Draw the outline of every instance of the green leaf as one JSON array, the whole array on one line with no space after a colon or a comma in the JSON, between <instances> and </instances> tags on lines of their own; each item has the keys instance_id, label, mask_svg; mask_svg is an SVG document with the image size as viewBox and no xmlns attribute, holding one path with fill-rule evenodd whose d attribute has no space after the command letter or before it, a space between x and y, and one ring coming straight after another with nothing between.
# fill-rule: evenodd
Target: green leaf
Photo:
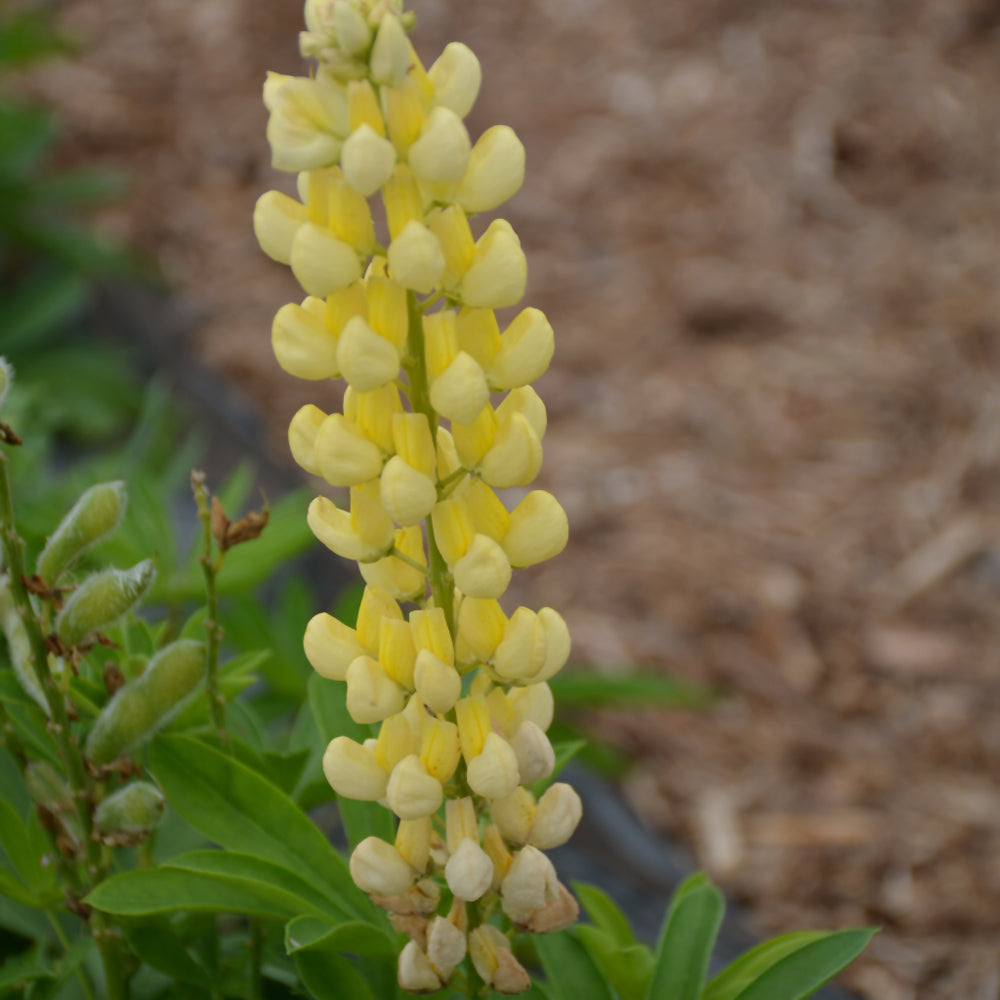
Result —
<instances>
[{"instance_id":1,"label":"green leaf","mask_svg":"<svg viewBox=\"0 0 1000 1000\"><path fill-rule=\"evenodd\" d=\"M150 766L171 804L190 825L225 848L257 856L295 872L305 873L328 898L362 920L374 915L374 907L352 881L346 864L296 803L266 779L218 751L187 736L160 736L151 747Z\"/></svg>"},{"instance_id":2,"label":"green leaf","mask_svg":"<svg viewBox=\"0 0 1000 1000\"><path fill-rule=\"evenodd\" d=\"M209 989L213 986L212 979L203 965L194 958L174 932L171 923L164 918L125 924L123 929L128 944L137 957L147 964L175 980Z\"/></svg>"},{"instance_id":3,"label":"green leaf","mask_svg":"<svg viewBox=\"0 0 1000 1000\"><path fill-rule=\"evenodd\" d=\"M51 868L43 869L40 856L37 852L27 829L14 809L6 800L0 799L0 842L16 873L30 890L37 893L54 886L54 873Z\"/></svg>"},{"instance_id":4,"label":"green leaf","mask_svg":"<svg viewBox=\"0 0 1000 1000\"><path fill-rule=\"evenodd\" d=\"M580 925L575 930L576 935L604 974L619 997L644 997L647 990L653 967L653 958L650 949L643 945L620 946L604 931L589 925Z\"/></svg>"},{"instance_id":5,"label":"green leaf","mask_svg":"<svg viewBox=\"0 0 1000 1000\"><path fill-rule=\"evenodd\" d=\"M4 669L0 671L0 702L10 705L20 705L32 710L38 707L33 700L24 690L12 670Z\"/></svg>"},{"instance_id":6,"label":"green leaf","mask_svg":"<svg viewBox=\"0 0 1000 1000\"><path fill-rule=\"evenodd\" d=\"M302 903L298 897L261 882L167 867L129 871L115 875L101 883L85 898L85 902L96 909L123 916L148 916L184 911L203 911L246 914L286 920L302 911Z\"/></svg>"},{"instance_id":7,"label":"green leaf","mask_svg":"<svg viewBox=\"0 0 1000 1000\"><path fill-rule=\"evenodd\" d=\"M294 956L296 967L303 982L315 1000L375 1000L372 992L367 983L350 961L334 953L320 950L297 951Z\"/></svg>"},{"instance_id":8,"label":"green leaf","mask_svg":"<svg viewBox=\"0 0 1000 1000\"><path fill-rule=\"evenodd\" d=\"M812 995L858 956L876 932L878 928L860 928L830 933L808 932L786 935L763 944L740 957L710 983L703 994L703 1000L804 1000Z\"/></svg>"},{"instance_id":9,"label":"green leaf","mask_svg":"<svg viewBox=\"0 0 1000 1000\"><path fill-rule=\"evenodd\" d=\"M17 903L36 909L47 909L52 903L52 899L47 899L28 889L10 872L5 868L0 868L0 896L5 896Z\"/></svg>"},{"instance_id":10,"label":"green leaf","mask_svg":"<svg viewBox=\"0 0 1000 1000\"><path fill-rule=\"evenodd\" d=\"M61 270L53 272L46 271L21 281L6 293L0 303L0 347L5 355L15 358L21 349L37 350L41 344L62 331L63 326L82 308L86 293L86 284L80 276L71 272Z\"/></svg>"},{"instance_id":11,"label":"green leaf","mask_svg":"<svg viewBox=\"0 0 1000 1000\"><path fill-rule=\"evenodd\" d=\"M615 944L625 947L635 943L635 938L628 920L619 908L609 896L595 886L573 881L572 888L587 915L595 926L605 932Z\"/></svg>"},{"instance_id":12,"label":"green leaf","mask_svg":"<svg viewBox=\"0 0 1000 1000\"><path fill-rule=\"evenodd\" d=\"M51 965L45 960L42 946L37 946L26 952L9 958L0 966L0 988L11 986L37 979L50 977L54 974Z\"/></svg>"},{"instance_id":13,"label":"green leaf","mask_svg":"<svg viewBox=\"0 0 1000 1000\"><path fill-rule=\"evenodd\" d=\"M244 854L233 851L201 850L186 853L167 860L166 866L224 877L263 883L297 898L301 901L301 911L311 910L315 915L341 920L346 916L345 910L315 889L308 879L292 871L249 854Z\"/></svg>"},{"instance_id":14,"label":"green leaf","mask_svg":"<svg viewBox=\"0 0 1000 1000\"><path fill-rule=\"evenodd\" d=\"M716 695L708 689L680 678L648 674L606 674L576 669L562 672L548 681L557 705L566 706L597 707L642 705L656 707L671 707L688 709L705 708L714 703Z\"/></svg>"},{"instance_id":15,"label":"green leaf","mask_svg":"<svg viewBox=\"0 0 1000 1000\"><path fill-rule=\"evenodd\" d=\"M337 735L347 735L360 743L370 735L369 730L352 719L346 709L344 685L313 674L308 683L309 700L324 746ZM355 846L368 836L376 836L389 842L394 840L394 825L391 812L374 802L364 802L338 797L337 803L339 812L351 845Z\"/></svg>"},{"instance_id":16,"label":"green leaf","mask_svg":"<svg viewBox=\"0 0 1000 1000\"><path fill-rule=\"evenodd\" d=\"M698 1000L704 983L710 957L723 914L724 902L721 894L701 872L685 880L675 892L668 910L657 949L655 966L646 1000Z\"/></svg>"},{"instance_id":17,"label":"green leaf","mask_svg":"<svg viewBox=\"0 0 1000 1000\"><path fill-rule=\"evenodd\" d=\"M537 936L534 942L549 985L557 1000L614 1000L614 995L604 976L578 939L564 931Z\"/></svg>"},{"instance_id":18,"label":"green leaf","mask_svg":"<svg viewBox=\"0 0 1000 1000\"><path fill-rule=\"evenodd\" d=\"M289 922L285 930L285 947L288 954L308 949L318 949L369 957L395 960L396 950L393 940L380 928L364 921L352 921L334 925L327 921L308 916L300 916Z\"/></svg>"}]
</instances>

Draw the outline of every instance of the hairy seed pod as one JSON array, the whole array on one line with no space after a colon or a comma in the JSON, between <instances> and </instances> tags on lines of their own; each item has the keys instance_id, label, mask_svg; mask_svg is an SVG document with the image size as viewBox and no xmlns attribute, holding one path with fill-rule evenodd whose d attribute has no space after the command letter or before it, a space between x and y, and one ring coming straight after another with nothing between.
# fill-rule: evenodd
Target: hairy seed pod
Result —
<instances>
[{"instance_id":1,"label":"hairy seed pod","mask_svg":"<svg viewBox=\"0 0 1000 1000\"><path fill-rule=\"evenodd\" d=\"M5 575L0 580L0 625L7 643L8 653L13 670L22 689L48 714L49 708L34 667L29 637L16 607L14 598L10 591L8 579Z\"/></svg>"},{"instance_id":2,"label":"hairy seed pod","mask_svg":"<svg viewBox=\"0 0 1000 1000\"><path fill-rule=\"evenodd\" d=\"M197 688L205 673L205 648L203 643L187 639L181 639L159 651L150 662L142 675L119 690L99 715L87 739L86 755L94 765L103 766L143 745L178 712L188 698Z\"/></svg>"},{"instance_id":3,"label":"hairy seed pod","mask_svg":"<svg viewBox=\"0 0 1000 1000\"><path fill-rule=\"evenodd\" d=\"M114 481L93 486L84 492L48 540L38 560L36 568L38 575L51 584L87 549L111 533L119 524L127 504L127 488L123 481Z\"/></svg>"},{"instance_id":4,"label":"hairy seed pod","mask_svg":"<svg viewBox=\"0 0 1000 1000\"><path fill-rule=\"evenodd\" d=\"M45 761L30 761L25 769L25 780L29 791L34 801L50 812L55 813L73 808L73 800L72 791L68 783L56 769Z\"/></svg>"},{"instance_id":5,"label":"hairy seed pod","mask_svg":"<svg viewBox=\"0 0 1000 1000\"><path fill-rule=\"evenodd\" d=\"M56 630L64 643L69 646L76 645L93 632L112 623L133 607L148 588L154 578L155 570L152 560L146 560L126 570L107 569L89 576L68 599L56 622Z\"/></svg>"},{"instance_id":6,"label":"hairy seed pod","mask_svg":"<svg viewBox=\"0 0 1000 1000\"><path fill-rule=\"evenodd\" d=\"M164 813L165 801L162 792L151 783L138 781L126 786L105 799L97 808L94 817L97 830L103 834L145 834L158 826Z\"/></svg>"}]
</instances>

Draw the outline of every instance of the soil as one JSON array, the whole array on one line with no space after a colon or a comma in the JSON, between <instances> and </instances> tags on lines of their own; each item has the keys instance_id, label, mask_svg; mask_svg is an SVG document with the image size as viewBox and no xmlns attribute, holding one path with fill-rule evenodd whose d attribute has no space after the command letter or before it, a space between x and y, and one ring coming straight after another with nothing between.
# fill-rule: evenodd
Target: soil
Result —
<instances>
[{"instance_id":1,"label":"soil","mask_svg":"<svg viewBox=\"0 0 1000 1000\"><path fill-rule=\"evenodd\" d=\"M467 42L483 61L484 87L469 124L473 136L497 121L514 125L528 149L528 180L507 211L529 255L529 303L546 310L558 333L557 359L538 387L550 410L542 483L566 505L574 533L567 553L516 582L516 600L561 608L573 629L576 657L614 673L641 665L713 684L727 697L704 715L644 711L595 717L594 729L635 756L626 790L644 818L683 843L767 931L877 923L884 929L844 981L870 1000L994 1000L1000 992L1000 516L1000 197L1000 5L994 0L819 0L811 5L727 0L509 0L505 3L417 0L416 46L428 64L451 38ZM86 40L82 58L47 68L31 85L63 109L71 159L126 169L132 192L101 224L157 257L172 287L196 306L200 319L183 348L226 374L267 412L272 435L260 445L281 457L288 418L304 400L332 406L328 389L294 382L274 365L267 336L275 309L300 295L289 273L260 255L249 227L254 200L268 187L290 185L270 170L259 93L265 69L297 73L298 0L248 4L235 0L62 0L65 21Z\"/></svg>"}]
</instances>

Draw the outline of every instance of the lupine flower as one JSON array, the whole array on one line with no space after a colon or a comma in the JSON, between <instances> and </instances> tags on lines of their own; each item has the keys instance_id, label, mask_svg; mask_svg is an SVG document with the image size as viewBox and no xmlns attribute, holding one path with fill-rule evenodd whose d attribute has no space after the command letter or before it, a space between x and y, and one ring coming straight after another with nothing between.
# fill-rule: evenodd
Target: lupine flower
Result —
<instances>
[{"instance_id":1,"label":"lupine flower","mask_svg":"<svg viewBox=\"0 0 1000 1000\"><path fill-rule=\"evenodd\" d=\"M322 612L307 625L306 656L323 677L346 684L347 711L378 734L362 743L338 735L325 750L323 770L338 796L380 802L399 818L394 844L369 836L352 852L351 875L411 938L399 957L398 982L413 993L439 990L467 955L480 978L500 993L523 993L531 981L510 950L509 932L549 932L572 924L578 908L543 852L568 840L581 817L580 797L565 783L552 784L537 801L527 785L552 774L556 757L547 735L554 707L547 681L566 663L571 645L565 622L554 608L505 610L502 601L514 571L556 556L568 542L567 516L553 495L535 488L508 504L499 490L530 487L540 471L547 419L544 403L530 384L548 368L555 347L552 327L539 309L525 307L502 329L494 312L520 303L528 269L517 234L504 218L470 224L475 214L493 211L521 188L525 149L509 127L495 126L473 141L464 122L482 82L479 62L468 47L452 42L427 70L407 38L414 19L397 0L307 0L300 50L317 64L310 77L268 76L264 89L273 166L298 173L298 199L271 190L259 199L253 220L264 253L291 268L306 297L277 310L271 334L280 367L299 378L347 380L342 413L305 405L290 422L292 456L306 471L350 492L345 509L320 496L309 507L308 522L320 541L341 557L357 561L367 584L355 629ZM443 890L453 900L447 917L434 916Z\"/></svg>"}]
</instances>

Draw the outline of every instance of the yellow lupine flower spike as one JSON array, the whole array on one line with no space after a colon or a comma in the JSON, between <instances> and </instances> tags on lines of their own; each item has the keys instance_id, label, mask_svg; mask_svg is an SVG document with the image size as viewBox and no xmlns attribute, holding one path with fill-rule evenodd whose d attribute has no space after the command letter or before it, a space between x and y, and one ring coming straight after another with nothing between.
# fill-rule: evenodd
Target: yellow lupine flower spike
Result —
<instances>
[{"instance_id":1,"label":"yellow lupine flower spike","mask_svg":"<svg viewBox=\"0 0 1000 1000\"><path fill-rule=\"evenodd\" d=\"M511 952L506 931L546 933L571 924L578 909L544 852L566 841L581 818L580 799L568 785L555 783L536 801L526 785L552 776L557 754L547 735L555 707L548 681L570 658L569 629L556 609L511 608L506 594L514 571L556 556L569 541L567 516L555 495L530 487L541 470L548 414L532 384L548 369L556 343L544 313L527 305L502 329L495 311L519 304L527 283L527 261L516 232L503 217L469 225L471 215L498 209L524 183L525 151L513 129L501 124L471 136L465 121L482 85L480 62L467 46L453 41L425 70L407 35L415 20L400 0L307 0L299 51L316 65L303 77L269 74L263 90L274 167L297 174L298 200L273 190L259 197L253 229L266 255L291 269L307 297L279 308L270 332L277 362L291 376L314 382L344 378L343 407L305 405L293 416L288 433L293 458L308 472L350 494L343 508L324 495L312 501L306 518L317 538L339 556L356 562L367 584L354 628L321 611L307 624L303 643L308 660L322 677L342 687L348 713L373 733L362 743L337 735L324 752L323 771L339 797L381 802L399 818L394 842L365 837L350 856L351 877L410 939L399 955L398 983L412 993L442 989L462 962L476 991L515 994L530 988L530 977Z\"/></svg>"}]
</instances>

